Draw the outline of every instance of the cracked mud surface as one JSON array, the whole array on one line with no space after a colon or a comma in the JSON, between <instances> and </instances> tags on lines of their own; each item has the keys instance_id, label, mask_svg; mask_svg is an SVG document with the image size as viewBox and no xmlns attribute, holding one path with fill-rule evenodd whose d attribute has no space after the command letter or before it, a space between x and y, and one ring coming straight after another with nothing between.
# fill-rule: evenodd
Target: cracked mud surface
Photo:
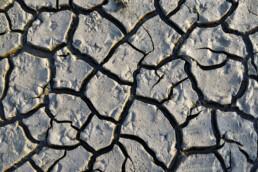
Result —
<instances>
[{"instance_id":1,"label":"cracked mud surface","mask_svg":"<svg viewBox=\"0 0 258 172\"><path fill-rule=\"evenodd\" d=\"M121 171L148 172L176 171L181 172L191 171L196 172L224 171L235 172L258 171L258 35L258 16L256 0L222 0L218 1L204 0L84 0L0 0L0 171L30 172L35 171L65 171L69 172L84 171L96 171L117 172Z\"/></svg>"}]
</instances>

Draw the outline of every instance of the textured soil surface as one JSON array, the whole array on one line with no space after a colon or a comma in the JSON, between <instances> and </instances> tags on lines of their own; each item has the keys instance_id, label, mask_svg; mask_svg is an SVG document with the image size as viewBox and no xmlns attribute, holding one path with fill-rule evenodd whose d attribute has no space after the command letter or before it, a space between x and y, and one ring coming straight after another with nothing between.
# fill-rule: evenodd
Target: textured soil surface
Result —
<instances>
[{"instance_id":1,"label":"textured soil surface","mask_svg":"<svg viewBox=\"0 0 258 172\"><path fill-rule=\"evenodd\" d=\"M176 171L181 172L219 172L223 171L236 172L258 171L258 42L258 0L253 0L0 0L0 171L10 171L23 172L44 171L63 172L96 171L117 172L121 171L148 172Z\"/></svg>"}]
</instances>

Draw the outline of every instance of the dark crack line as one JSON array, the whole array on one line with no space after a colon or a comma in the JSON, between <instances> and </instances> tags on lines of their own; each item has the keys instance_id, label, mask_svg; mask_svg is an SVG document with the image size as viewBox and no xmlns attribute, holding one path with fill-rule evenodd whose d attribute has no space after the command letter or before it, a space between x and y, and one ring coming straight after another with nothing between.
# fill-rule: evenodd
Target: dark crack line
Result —
<instances>
[{"instance_id":1,"label":"dark crack line","mask_svg":"<svg viewBox=\"0 0 258 172\"><path fill-rule=\"evenodd\" d=\"M255 130L256 134L258 134L258 119L256 119L253 124L253 126ZM257 148L256 159L255 161L258 162L258 150ZM258 139L257 142L256 146L258 147Z\"/></svg>"},{"instance_id":2,"label":"dark crack line","mask_svg":"<svg viewBox=\"0 0 258 172\"><path fill-rule=\"evenodd\" d=\"M215 70L223 67L227 64L228 60L229 59L227 59L222 62L222 63L210 66L204 66L199 63L196 61L198 66L203 70L206 71L211 70Z\"/></svg>"},{"instance_id":3,"label":"dark crack line","mask_svg":"<svg viewBox=\"0 0 258 172\"><path fill-rule=\"evenodd\" d=\"M168 13L166 17L169 18L173 15L177 13L181 8L181 6L187 1L185 0L179 0L178 3L177 7L175 9Z\"/></svg>"},{"instance_id":4,"label":"dark crack line","mask_svg":"<svg viewBox=\"0 0 258 172\"><path fill-rule=\"evenodd\" d=\"M201 111L196 114L192 114L194 115L190 114L191 115L187 116L186 121L179 125L180 130L181 129L187 127L191 120L192 120L199 116L199 115L202 111Z\"/></svg>"},{"instance_id":5,"label":"dark crack line","mask_svg":"<svg viewBox=\"0 0 258 172\"><path fill-rule=\"evenodd\" d=\"M122 165L122 172L125 172L126 170L126 163L128 159L127 156L126 158ZM130 159L129 158L129 160L130 160Z\"/></svg>"},{"instance_id":6,"label":"dark crack line","mask_svg":"<svg viewBox=\"0 0 258 172\"><path fill-rule=\"evenodd\" d=\"M91 156L91 157L88 163L88 170L89 172L93 171L93 167L95 162L96 162L96 156Z\"/></svg>"},{"instance_id":7,"label":"dark crack line","mask_svg":"<svg viewBox=\"0 0 258 172\"><path fill-rule=\"evenodd\" d=\"M82 145L83 144L79 143L72 145L61 145L63 146L59 145L56 145L48 143L46 144L45 142L45 147L58 150L72 150L77 148L77 147Z\"/></svg>"},{"instance_id":8,"label":"dark crack line","mask_svg":"<svg viewBox=\"0 0 258 172\"><path fill-rule=\"evenodd\" d=\"M31 159L28 160L28 161L33 168L38 172L43 172L43 170Z\"/></svg>"},{"instance_id":9,"label":"dark crack line","mask_svg":"<svg viewBox=\"0 0 258 172\"><path fill-rule=\"evenodd\" d=\"M93 156L91 163L92 164L89 169L91 172L93 170L93 166L97 158L98 157L104 154L108 153L112 151L115 144L114 145L114 140L111 144L103 148L101 148L101 149L96 151L96 152Z\"/></svg>"},{"instance_id":10,"label":"dark crack line","mask_svg":"<svg viewBox=\"0 0 258 172\"><path fill-rule=\"evenodd\" d=\"M170 20L163 14L159 4L159 0L154 0L154 4L155 8L158 13L161 20L171 27L178 33L181 35L183 35L185 32L172 21Z\"/></svg>"},{"instance_id":11,"label":"dark crack line","mask_svg":"<svg viewBox=\"0 0 258 172\"><path fill-rule=\"evenodd\" d=\"M182 141L182 132L180 128L179 129L179 125L174 117L163 105L156 101L148 98L138 96L134 96L136 100L149 104L157 106L158 108L163 114L169 122L174 130L175 130L176 140L176 144L175 148L177 149L177 152L179 152L181 151ZM173 159L170 165L169 164L169 169L174 169L176 165L176 162L180 161L177 159L180 157L179 154L176 154L176 155Z\"/></svg>"},{"instance_id":12,"label":"dark crack line","mask_svg":"<svg viewBox=\"0 0 258 172\"><path fill-rule=\"evenodd\" d=\"M212 109L211 112L211 122L213 133L216 139L216 145L218 146L220 144L220 140L221 136L218 125L217 118L216 110L214 109Z\"/></svg>"},{"instance_id":13,"label":"dark crack line","mask_svg":"<svg viewBox=\"0 0 258 172\"><path fill-rule=\"evenodd\" d=\"M21 114L17 109L17 113L16 116L9 118L11 119L6 119L5 121L1 122L0 123L0 127L4 127L8 125L13 124L16 122L20 121L25 118L29 118L30 116L34 115L35 112L40 108L44 107L44 105L42 104L37 107L28 112L29 113Z\"/></svg>"},{"instance_id":14,"label":"dark crack line","mask_svg":"<svg viewBox=\"0 0 258 172\"><path fill-rule=\"evenodd\" d=\"M239 146L243 146L240 142L226 138L226 137L225 133L224 133L221 138L226 142L231 143L237 144Z\"/></svg>"},{"instance_id":15,"label":"dark crack line","mask_svg":"<svg viewBox=\"0 0 258 172\"><path fill-rule=\"evenodd\" d=\"M92 113L90 113L87 118L86 122L82 124L82 125L79 130L79 132L78 132L76 137L79 138L81 132L86 129L89 124L94 116L94 114Z\"/></svg>"},{"instance_id":16,"label":"dark crack line","mask_svg":"<svg viewBox=\"0 0 258 172\"><path fill-rule=\"evenodd\" d=\"M120 137L121 133L121 129L124 122L133 103L133 99L129 99L126 103L126 104L120 116L118 125L116 127L114 131L116 132L114 132L115 134L114 143L118 143L118 141Z\"/></svg>"},{"instance_id":17,"label":"dark crack line","mask_svg":"<svg viewBox=\"0 0 258 172\"><path fill-rule=\"evenodd\" d=\"M121 134L120 137L121 138L133 140L141 144L149 155L153 158L154 161L153 161L156 165L160 167L164 170L166 170L166 166L163 162L158 159L155 153L147 144L143 139L137 136L133 135L125 134Z\"/></svg>"},{"instance_id":18,"label":"dark crack line","mask_svg":"<svg viewBox=\"0 0 258 172\"><path fill-rule=\"evenodd\" d=\"M87 151L90 152L95 155L97 152L95 149L86 142L83 140L79 138L76 139L79 141L80 141L80 145Z\"/></svg>"},{"instance_id":19,"label":"dark crack line","mask_svg":"<svg viewBox=\"0 0 258 172\"><path fill-rule=\"evenodd\" d=\"M120 84L121 85L125 85L132 86L132 82L125 80L124 80L120 78L115 74L108 70L109 69L102 68L101 73L103 73L103 74L108 76L110 79L114 80Z\"/></svg>"},{"instance_id":20,"label":"dark crack line","mask_svg":"<svg viewBox=\"0 0 258 172\"><path fill-rule=\"evenodd\" d=\"M246 58L246 62L245 60L246 64L245 65L247 73L246 71L247 74L248 72L248 64L247 64L249 59L251 59L251 63L255 69L256 72L258 72L258 69L255 63L255 54L258 52L255 52L255 50L251 40L250 41L250 37L246 35L245 36L244 34L243 39L246 45L248 54Z\"/></svg>"},{"instance_id":21,"label":"dark crack line","mask_svg":"<svg viewBox=\"0 0 258 172\"><path fill-rule=\"evenodd\" d=\"M8 168L4 171L9 172L13 171L21 166L31 159L33 155L34 155L38 152L39 152L43 149L44 145L45 144L39 144L35 149L26 155L17 162L13 164Z\"/></svg>"},{"instance_id":22,"label":"dark crack line","mask_svg":"<svg viewBox=\"0 0 258 172\"><path fill-rule=\"evenodd\" d=\"M155 47L154 42L151 35L148 30L144 27L143 28L146 32L151 40L152 48L152 50L148 53L146 54L152 53L154 51Z\"/></svg>"},{"instance_id":23,"label":"dark crack line","mask_svg":"<svg viewBox=\"0 0 258 172\"><path fill-rule=\"evenodd\" d=\"M4 121L6 121L6 118L4 114L4 107L2 102L0 99L0 119ZM0 124L1 126L1 121Z\"/></svg>"},{"instance_id":24,"label":"dark crack line","mask_svg":"<svg viewBox=\"0 0 258 172\"><path fill-rule=\"evenodd\" d=\"M132 48L141 53L144 55L146 55L146 53L141 50L128 41L125 42L130 45Z\"/></svg>"},{"instance_id":25,"label":"dark crack line","mask_svg":"<svg viewBox=\"0 0 258 172\"><path fill-rule=\"evenodd\" d=\"M189 79L190 79L193 90L196 92L200 101L204 100L204 95L200 88L198 87L198 83L195 77L192 72L191 65L189 62L185 61L185 64L184 69Z\"/></svg>"},{"instance_id":26,"label":"dark crack line","mask_svg":"<svg viewBox=\"0 0 258 172\"><path fill-rule=\"evenodd\" d=\"M224 143L220 145L209 146L205 147L207 146L197 147L193 147L183 150L183 153L187 155L196 154L206 154L213 153L217 150L223 147L225 143Z\"/></svg>"},{"instance_id":27,"label":"dark crack line","mask_svg":"<svg viewBox=\"0 0 258 172\"><path fill-rule=\"evenodd\" d=\"M180 162L180 156L182 155L180 151L176 151L176 153L173 158L172 161L169 166L167 171L170 172L171 171L175 171L175 170L177 166Z\"/></svg>"},{"instance_id":28,"label":"dark crack line","mask_svg":"<svg viewBox=\"0 0 258 172\"><path fill-rule=\"evenodd\" d=\"M153 12L152 12L144 17L141 21L137 23L135 27L127 34L125 34L123 38L114 45L111 49L108 54L100 64L102 66L106 63L107 63L114 53L119 46L124 43L127 42L130 37L135 34L142 25L150 19L156 16L157 15L155 11Z\"/></svg>"},{"instance_id":29,"label":"dark crack line","mask_svg":"<svg viewBox=\"0 0 258 172\"><path fill-rule=\"evenodd\" d=\"M143 97L141 96L136 95L134 96L135 100L136 100L140 101L144 103L156 106L164 115L168 120L170 123L173 129L177 130L179 125L178 124L176 120L172 114L158 101L154 99L146 97Z\"/></svg>"},{"instance_id":30,"label":"dark crack line","mask_svg":"<svg viewBox=\"0 0 258 172\"><path fill-rule=\"evenodd\" d=\"M151 90L158 84L159 84L164 77L165 76L164 72L161 76L159 75L158 74L156 70L155 71L156 76L158 76L158 80L155 82L151 88Z\"/></svg>"},{"instance_id":31,"label":"dark crack line","mask_svg":"<svg viewBox=\"0 0 258 172\"><path fill-rule=\"evenodd\" d=\"M33 10L32 10L25 4L24 0L16 0L17 4L18 2L19 4L23 10L27 13L29 13L33 15L34 17L38 14Z\"/></svg>"},{"instance_id":32,"label":"dark crack line","mask_svg":"<svg viewBox=\"0 0 258 172\"><path fill-rule=\"evenodd\" d=\"M0 36L4 35L9 32L7 31L0 33Z\"/></svg>"},{"instance_id":33,"label":"dark crack line","mask_svg":"<svg viewBox=\"0 0 258 172\"><path fill-rule=\"evenodd\" d=\"M250 159L250 158L247 152L241 148L239 146L239 151L244 155L249 163L252 164L254 163L254 161Z\"/></svg>"},{"instance_id":34,"label":"dark crack line","mask_svg":"<svg viewBox=\"0 0 258 172\"><path fill-rule=\"evenodd\" d=\"M6 75L4 81L5 81L4 86L4 88L1 99L2 101L7 95L9 87L9 79L13 70L14 70L14 65L12 61L11 62L10 58L6 58L8 59L9 68L6 72Z\"/></svg>"},{"instance_id":35,"label":"dark crack line","mask_svg":"<svg viewBox=\"0 0 258 172\"><path fill-rule=\"evenodd\" d=\"M237 93L237 94L232 97L232 101L231 104L235 104L237 100L238 99L244 95L247 89L249 81L248 78L248 61L250 58L254 60L253 53L253 46L251 41L249 37L247 36L243 36L243 40L246 46L247 52L247 54L243 62L244 68L245 68L242 82L240 88Z\"/></svg>"},{"instance_id":36,"label":"dark crack line","mask_svg":"<svg viewBox=\"0 0 258 172\"><path fill-rule=\"evenodd\" d=\"M237 113L240 117L246 120L253 122L255 119L255 117L242 111L237 107L234 107L230 105L224 105L218 104L214 102L212 102L202 101L200 105L206 108L214 109L223 111L224 112L233 112Z\"/></svg>"},{"instance_id":37,"label":"dark crack line","mask_svg":"<svg viewBox=\"0 0 258 172\"><path fill-rule=\"evenodd\" d=\"M251 7L246 5L249 13L254 15L258 17L258 14L257 14L250 9L250 8Z\"/></svg>"},{"instance_id":38,"label":"dark crack line","mask_svg":"<svg viewBox=\"0 0 258 172\"><path fill-rule=\"evenodd\" d=\"M258 82L258 75L248 75L248 78L251 79L256 80L254 81Z\"/></svg>"},{"instance_id":39,"label":"dark crack line","mask_svg":"<svg viewBox=\"0 0 258 172\"><path fill-rule=\"evenodd\" d=\"M231 105L236 103L237 101L237 99L241 98L245 93L247 89L249 81L248 82L248 77L245 75L247 75L246 72L247 73L245 69L245 73L241 83L240 87L237 93L236 94L232 96Z\"/></svg>"},{"instance_id":40,"label":"dark crack line","mask_svg":"<svg viewBox=\"0 0 258 172\"><path fill-rule=\"evenodd\" d=\"M23 120L19 121L19 126L22 128L27 139L33 143L40 144L40 141L36 140L31 134L29 129L28 128L22 121Z\"/></svg>"},{"instance_id":41,"label":"dark crack line","mask_svg":"<svg viewBox=\"0 0 258 172\"><path fill-rule=\"evenodd\" d=\"M258 166L258 161L256 161L252 167L250 171L251 172L257 172Z\"/></svg>"},{"instance_id":42,"label":"dark crack line","mask_svg":"<svg viewBox=\"0 0 258 172\"><path fill-rule=\"evenodd\" d=\"M157 70L161 68L163 66L167 64L167 63L177 59L180 59L185 60L185 59L179 56L179 52L182 46L186 40L190 35L195 28L196 30L196 26L195 24L191 26L187 31L187 32L180 37L175 44L175 45L172 51L172 54L169 56L160 61L156 66L142 65L144 67L150 69Z\"/></svg>"},{"instance_id":43,"label":"dark crack line","mask_svg":"<svg viewBox=\"0 0 258 172\"><path fill-rule=\"evenodd\" d=\"M128 154L125 147L124 146L124 145L119 142L117 144L122 152L125 158L125 159L122 166L122 172L125 172L126 170L126 163L128 159L132 162L132 160L130 156Z\"/></svg>"},{"instance_id":44,"label":"dark crack line","mask_svg":"<svg viewBox=\"0 0 258 172\"><path fill-rule=\"evenodd\" d=\"M229 163L229 167L226 169L231 169L232 167L232 156L231 147L229 147L229 154L230 152L229 157L230 155Z\"/></svg>"},{"instance_id":45,"label":"dark crack line","mask_svg":"<svg viewBox=\"0 0 258 172\"><path fill-rule=\"evenodd\" d=\"M103 74L119 83L121 85L126 85L131 86L132 84L132 82L127 81L120 78L116 75L103 67L104 66L97 64L94 60L93 62L93 58L92 58L87 55L88 56L79 53L77 49L76 51L75 48L70 46L69 45L69 49L72 53L73 54L77 56L77 58L84 61L92 67L94 68L93 73L95 74L99 71ZM81 88L83 87L82 85Z\"/></svg>"},{"instance_id":46,"label":"dark crack line","mask_svg":"<svg viewBox=\"0 0 258 172\"><path fill-rule=\"evenodd\" d=\"M97 109L96 109L88 98L84 97L82 99L88 106L92 112L96 115L97 115L98 118L102 120L105 120L111 122L115 124L118 124L118 122L111 117L104 116L99 113Z\"/></svg>"},{"instance_id":47,"label":"dark crack line","mask_svg":"<svg viewBox=\"0 0 258 172\"><path fill-rule=\"evenodd\" d=\"M60 10L59 5L59 0L56 0L56 7L59 11Z\"/></svg>"},{"instance_id":48,"label":"dark crack line","mask_svg":"<svg viewBox=\"0 0 258 172\"><path fill-rule=\"evenodd\" d=\"M225 164L223 157L216 151L214 153L215 156L218 160L219 161L222 168L224 172L227 172L228 170Z\"/></svg>"},{"instance_id":49,"label":"dark crack line","mask_svg":"<svg viewBox=\"0 0 258 172\"><path fill-rule=\"evenodd\" d=\"M119 29L123 34L124 35L128 34L127 33L125 26L121 23L120 22L120 21L115 18L111 15L107 13L101 8L97 10L101 16L101 17L106 19L112 23L117 27L119 28Z\"/></svg>"},{"instance_id":50,"label":"dark crack line","mask_svg":"<svg viewBox=\"0 0 258 172\"><path fill-rule=\"evenodd\" d=\"M188 79L190 78L187 77L175 83L171 83L171 88L170 86L168 96L158 102L160 102L162 104L167 101L171 100L173 95L173 89L179 85L181 84Z\"/></svg>"},{"instance_id":51,"label":"dark crack line","mask_svg":"<svg viewBox=\"0 0 258 172\"><path fill-rule=\"evenodd\" d=\"M232 5L231 6L229 10L222 16L221 17L219 20L211 22L201 23L196 22L198 23L196 23L198 27L204 28L204 27L206 28L211 27L215 27L222 24L224 22L225 22L226 19L233 14L233 12L237 9L238 5L238 3L233 3L231 2Z\"/></svg>"},{"instance_id":52,"label":"dark crack line","mask_svg":"<svg viewBox=\"0 0 258 172\"><path fill-rule=\"evenodd\" d=\"M248 32L243 35L249 36L255 34L257 31L258 33L258 27L256 27L254 28Z\"/></svg>"},{"instance_id":53,"label":"dark crack line","mask_svg":"<svg viewBox=\"0 0 258 172\"><path fill-rule=\"evenodd\" d=\"M12 29L12 23L10 18L6 10L4 13L6 18L8 22L8 27L10 31L14 31ZM13 4L12 5L13 7Z\"/></svg>"},{"instance_id":54,"label":"dark crack line","mask_svg":"<svg viewBox=\"0 0 258 172\"><path fill-rule=\"evenodd\" d=\"M67 89L58 89L52 88L50 93L59 94L66 94L78 97L82 99L82 100L88 107L91 111L92 113L96 114L98 118L102 120L106 120L115 124L117 124L117 121L115 120L111 117L109 117L101 115L91 102L84 94L85 91L84 91L86 88L83 89L82 92L77 92L73 90Z\"/></svg>"},{"instance_id":55,"label":"dark crack line","mask_svg":"<svg viewBox=\"0 0 258 172\"><path fill-rule=\"evenodd\" d=\"M208 47L201 47L203 48L199 48L199 50L208 50L214 53L221 54L223 54L234 59L235 61L239 61L242 62L244 58L240 56L226 52L227 51L220 51L214 50Z\"/></svg>"},{"instance_id":56,"label":"dark crack line","mask_svg":"<svg viewBox=\"0 0 258 172\"><path fill-rule=\"evenodd\" d=\"M61 160L66 157L67 151L65 150L63 155L51 164L51 165L47 170L48 172L53 170L53 169L57 163Z\"/></svg>"}]
</instances>

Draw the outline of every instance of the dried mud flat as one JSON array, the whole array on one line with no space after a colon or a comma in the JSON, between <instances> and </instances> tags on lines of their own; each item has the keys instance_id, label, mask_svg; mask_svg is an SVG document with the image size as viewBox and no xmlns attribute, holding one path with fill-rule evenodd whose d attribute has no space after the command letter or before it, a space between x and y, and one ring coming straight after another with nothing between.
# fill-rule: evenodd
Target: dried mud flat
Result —
<instances>
[{"instance_id":1,"label":"dried mud flat","mask_svg":"<svg viewBox=\"0 0 258 172\"><path fill-rule=\"evenodd\" d=\"M257 147L258 115L258 0L252 0L119 0L0 0L0 171L15 171L19 172L48 171L74 172L79 171L99 171L114 172L119 171L150 172L173 171L184 172L191 171L195 172L226 171L235 172L258 171Z\"/></svg>"}]
</instances>

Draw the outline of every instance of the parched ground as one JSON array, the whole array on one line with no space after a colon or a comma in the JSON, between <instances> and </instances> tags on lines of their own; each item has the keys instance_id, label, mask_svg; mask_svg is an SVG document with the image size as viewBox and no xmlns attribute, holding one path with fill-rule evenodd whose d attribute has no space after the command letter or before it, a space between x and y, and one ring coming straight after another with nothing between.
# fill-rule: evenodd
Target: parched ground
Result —
<instances>
[{"instance_id":1,"label":"parched ground","mask_svg":"<svg viewBox=\"0 0 258 172\"><path fill-rule=\"evenodd\" d=\"M252 0L0 0L0 171L14 171L19 172L48 171L59 172L96 171L117 172L121 171L148 172L191 172L219 172L223 171L236 172L258 171L258 42L258 0Z\"/></svg>"}]
</instances>

